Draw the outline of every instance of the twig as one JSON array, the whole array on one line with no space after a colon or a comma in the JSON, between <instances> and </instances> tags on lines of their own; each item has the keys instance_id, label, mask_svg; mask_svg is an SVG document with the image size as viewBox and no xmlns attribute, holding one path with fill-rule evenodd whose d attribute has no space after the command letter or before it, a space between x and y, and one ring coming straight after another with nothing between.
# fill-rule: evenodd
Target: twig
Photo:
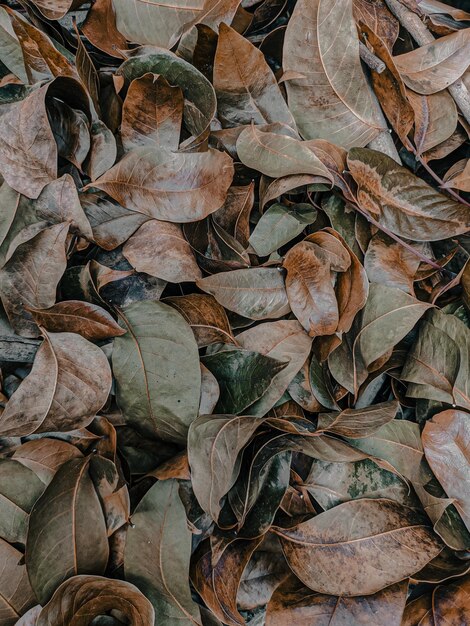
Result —
<instances>
[{"instance_id":1,"label":"twig","mask_svg":"<svg viewBox=\"0 0 470 626\"><path fill-rule=\"evenodd\" d=\"M386 68L385 63L380 59L372 52L367 47L361 40L359 43L359 50L360 56L363 62L371 69L379 74L383 72Z\"/></svg>"},{"instance_id":2,"label":"twig","mask_svg":"<svg viewBox=\"0 0 470 626\"><path fill-rule=\"evenodd\" d=\"M402 25L410 34L419 46L423 46L434 42L435 40L433 36L417 15L407 8L397 0L385 0L388 7ZM470 123L470 95L463 81L459 79L449 86L448 90L461 112L464 118Z\"/></svg>"}]
</instances>

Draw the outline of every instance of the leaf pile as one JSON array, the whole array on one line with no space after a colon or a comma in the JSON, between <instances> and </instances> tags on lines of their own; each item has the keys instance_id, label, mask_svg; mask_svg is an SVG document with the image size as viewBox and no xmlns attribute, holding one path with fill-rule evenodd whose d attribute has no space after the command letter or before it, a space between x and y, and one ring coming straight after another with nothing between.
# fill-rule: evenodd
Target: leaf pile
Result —
<instances>
[{"instance_id":1,"label":"leaf pile","mask_svg":"<svg viewBox=\"0 0 470 626\"><path fill-rule=\"evenodd\" d=\"M148 0L9 0L0 7L0 626L341 626L461 626L470 624L470 15L461 4L426 0L178 0L170 3Z\"/></svg>"}]
</instances>

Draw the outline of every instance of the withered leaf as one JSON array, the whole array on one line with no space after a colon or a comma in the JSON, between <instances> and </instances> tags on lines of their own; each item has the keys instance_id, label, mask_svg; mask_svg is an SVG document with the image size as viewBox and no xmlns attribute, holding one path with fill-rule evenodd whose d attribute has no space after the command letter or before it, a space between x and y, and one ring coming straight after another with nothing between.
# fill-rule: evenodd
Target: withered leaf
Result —
<instances>
[{"instance_id":1,"label":"withered leaf","mask_svg":"<svg viewBox=\"0 0 470 626\"><path fill-rule=\"evenodd\" d=\"M274 593L267 607L266 626L283 626L287 623L294 623L300 626L339 626L343 624L363 623L372 626L382 626L385 622L391 626L401 626L401 618L404 608L408 586L407 582L396 583L372 595L352 597L336 596L314 593L294 580L288 578Z\"/></svg>"},{"instance_id":2,"label":"withered leaf","mask_svg":"<svg viewBox=\"0 0 470 626\"><path fill-rule=\"evenodd\" d=\"M389 500L382 499L372 500L365 499L347 502L321 514L291 530L277 529L285 555L290 567L309 588L322 593L351 596L372 594L393 583L401 581L420 569L440 552L443 546L426 523L425 518L408 508Z\"/></svg>"},{"instance_id":3,"label":"withered leaf","mask_svg":"<svg viewBox=\"0 0 470 626\"><path fill-rule=\"evenodd\" d=\"M126 331L120 327L111 315L104 309L94 304L86 302L69 300L60 302L47 309L38 309L28 308L38 325L44 327L47 331L58 332L75 332L81 335L86 339L93 341L100 340L125 334Z\"/></svg>"},{"instance_id":4,"label":"withered leaf","mask_svg":"<svg viewBox=\"0 0 470 626\"><path fill-rule=\"evenodd\" d=\"M109 551L103 511L89 474L89 459L71 459L61 467L31 512L26 547L26 563L29 579L36 595L42 605L49 601L56 588L66 579L79 574L102 574L106 567Z\"/></svg>"},{"instance_id":5,"label":"withered leaf","mask_svg":"<svg viewBox=\"0 0 470 626\"><path fill-rule=\"evenodd\" d=\"M7 542L0 539L0 555L2 566L0 573L0 621L6 626L13 626L17 623L20 616L36 603L33 591L31 588L25 566L23 560L23 554Z\"/></svg>"},{"instance_id":6,"label":"withered leaf","mask_svg":"<svg viewBox=\"0 0 470 626\"><path fill-rule=\"evenodd\" d=\"M35 432L70 431L88 425L107 400L112 380L110 367L103 351L76 333L65 332L55 333L43 331L44 341L37 354L31 372L12 396L0 418L0 432L5 436L16 434L28 435Z\"/></svg>"},{"instance_id":7,"label":"withered leaf","mask_svg":"<svg viewBox=\"0 0 470 626\"><path fill-rule=\"evenodd\" d=\"M233 177L232 159L228 155L212 149L203 153L190 153L172 152L167 148L159 146L136 148L130 152L95 182L93 186L103 190L122 205L130 209L155 218L175 222L191 222L205 217L222 206Z\"/></svg>"},{"instance_id":8,"label":"withered leaf","mask_svg":"<svg viewBox=\"0 0 470 626\"><path fill-rule=\"evenodd\" d=\"M361 66L358 42L351 1L336 3L332 6L325 0L303 0L297 3L287 28L283 53L283 70L298 72L303 76L285 81L289 105L300 132L305 139L321 138L346 148L367 145L383 128L374 99Z\"/></svg>"},{"instance_id":9,"label":"withered leaf","mask_svg":"<svg viewBox=\"0 0 470 626\"><path fill-rule=\"evenodd\" d=\"M445 490L448 497L453 499L454 504L467 527L470 528L470 513L467 494L470 488L469 479L469 460L467 456L469 435L468 428L468 414L462 411L450 410L436 415L426 423L423 433L423 445L427 460L439 481Z\"/></svg>"},{"instance_id":10,"label":"withered leaf","mask_svg":"<svg viewBox=\"0 0 470 626\"><path fill-rule=\"evenodd\" d=\"M193 422L189 430L188 441L188 458L191 470L192 483L195 494L201 507L217 522L221 507L220 501L233 485L237 477L241 465L237 461L240 452L263 421L259 417L220 415L202 415Z\"/></svg>"},{"instance_id":11,"label":"withered leaf","mask_svg":"<svg viewBox=\"0 0 470 626\"><path fill-rule=\"evenodd\" d=\"M185 319L190 325L193 331L199 347L203 347L212 343L236 343L235 339L232 334L229 322L224 308L217 302L213 296L204 294L192 294L184 296L170 297L163 301L177 310Z\"/></svg>"},{"instance_id":12,"label":"withered leaf","mask_svg":"<svg viewBox=\"0 0 470 626\"><path fill-rule=\"evenodd\" d=\"M191 247L184 237L181 225L152 219L146 222L128 239L123 248L123 254L135 269L166 281L176 283L196 280L203 277L197 264Z\"/></svg>"},{"instance_id":13,"label":"withered leaf","mask_svg":"<svg viewBox=\"0 0 470 626\"><path fill-rule=\"evenodd\" d=\"M394 58L395 63L408 87L421 94L431 94L441 91L457 80L465 71L469 64L468 58L470 49L470 33L467 28L448 35L408 53L400 55Z\"/></svg>"},{"instance_id":14,"label":"withered leaf","mask_svg":"<svg viewBox=\"0 0 470 626\"><path fill-rule=\"evenodd\" d=\"M431 312L422 323L417 339L408 354L407 360L401 374L402 379L409 382L407 393L410 397L427 398L470 409L469 373L470 331L456 316L447 314L437 310Z\"/></svg>"},{"instance_id":15,"label":"withered leaf","mask_svg":"<svg viewBox=\"0 0 470 626\"><path fill-rule=\"evenodd\" d=\"M259 170L264 174L274 178L299 174L309 174L324 178L326 182L333 182L331 174L314 152L307 147L306 143L292 137L262 130L258 130L256 126L252 125L243 130L237 139L236 146L237 153L241 161L248 167Z\"/></svg>"},{"instance_id":16,"label":"withered leaf","mask_svg":"<svg viewBox=\"0 0 470 626\"><path fill-rule=\"evenodd\" d=\"M30 239L19 245L5 265L0 271L0 295L6 312L13 327L18 334L28 337L36 337L40 334L37 326L26 307L35 308L48 308L55 303L57 285L66 267L65 243L70 224L62 223L42 230Z\"/></svg>"},{"instance_id":17,"label":"withered leaf","mask_svg":"<svg viewBox=\"0 0 470 626\"><path fill-rule=\"evenodd\" d=\"M290 310L282 274L278 268L253 268L225 272L206 277L197 281L197 286L213 296L224 307L247 318L258 320L269 318L277 318L287 314Z\"/></svg>"},{"instance_id":18,"label":"withered leaf","mask_svg":"<svg viewBox=\"0 0 470 626\"><path fill-rule=\"evenodd\" d=\"M252 123L257 125L279 122L295 127L295 123L275 78L264 57L263 53L235 30L225 24L221 24L219 30L219 37L214 62L213 80L218 102L218 110L223 127L233 127Z\"/></svg>"},{"instance_id":19,"label":"withered leaf","mask_svg":"<svg viewBox=\"0 0 470 626\"><path fill-rule=\"evenodd\" d=\"M154 611L150 603L137 587L128 582L96 576L86 575L78 575L69 579L60 585L49 602L43 609L38 617L37 626L66 626L74 622L79 626L85 626L92 619L112 611L116 611L127 618L132 626L146 626L154 621Z\"/></svg>"},{"instance_id":20,"label":"withered leaf","mask_svg":"<svg viewBox=\"0 0 470 626\"><path fill-rule=\"evenodd\" d=\"M172 87L162 76L158 77L150 72L141 77L134 79L130 85L123 107L123 117L121 127L121 136L124 148L127 150L146 145L160 146L173 150L178 150L181 124L183 113L183 96L180 87Z\"/></svg>"},{"instance_id":21,"label":"withered leaf","mask_svg":"<svg viewBox=\"0 0 470 626\"><path fill-rule=\"evenodd\" d=\"M414 241L432 241L459 235L468 230L470 215L470 208L440 193L389 157L376 151L365 148L353 148L348 155L348 166L358 185L358 203L368 211L382 224L396 234Z\"/></svg>"}]
</instances>

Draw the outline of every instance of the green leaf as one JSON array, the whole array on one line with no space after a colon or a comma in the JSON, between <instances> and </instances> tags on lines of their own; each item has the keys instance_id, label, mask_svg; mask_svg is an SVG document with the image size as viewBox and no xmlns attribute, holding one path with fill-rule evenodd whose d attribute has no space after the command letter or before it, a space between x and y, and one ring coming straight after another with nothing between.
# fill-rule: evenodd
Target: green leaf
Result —
<instances>
[{"instance_id":1,"label":"green leaf","mask_svg":"<svg viewBox=\"0 0 470 626\"><path fill-rule=\"evenodd\" d=\"M275 204L268 208L263 214L258 222L249 239L249 243L259 256L267 256L302 233L308 225L314 223L317 217L317 211L312 205L300 203L289 207L281 204Z\"/></svg>"},{"instance_id":2,"label":"green leaf","mask_svg":"<svg viewBox=\"0 0 470 626\"><path fill-rule=\"evenodd\" d=\"M187 526L185 510L178 494L178 482L173 479L155 483L141 500L132 516L132 527L128 530L124 559L125 577L140 589L150 600L154 607L158 626L172 626L176 623L183 625L200 624L199 610L196 604L192 601L188 578L191 553L191 534Z\"/></svg>"},{"instance_id":3,"label":"green leaf","mask_svg":"<svg viewBox=\"0 0 470 626\"><path fill-rule=\"evenodd\" d=\"M258 352L230 347L227 347L214 354L207 355L202 358L202 362L212 373L216 378L220 387L220 398L215 410L219 413L238 414L261 398L272 383L274 377L287 366L287 362L266 356Z\"/></svg>"},{"instance_id":4,"label":"green leaf","mask_svg":"<svg viewBox=\"0 0 470 626\"><path fill-rule=\"evenodd\" d=\"M443 402L465 408L470 410L470 331L463 322L453 315L446 314L438 310L433 310L422 322L418 336L409 353L401 374L401 379L410 383L406 394L413 398L424 398Z\"/></svg>"},{"instance_id":5,"label":"green leaf","mask_svg":"<svg viewBox=\"0 0 470 626\"><path fill-rule=\"evenodd\" d=\"M126 422L145 435L179 443L185 443L189 424L196 418L199 405L201 378L197 345L190 327L181 315L170 306L155 301L141 301L124 309L120 315L122 325L128 332L123 336L115 339L112 362L116 383L116 397Z\"/></svg>"},{"instance_id":6,"label":"green leaf","mask_svg":"<svg viewBox=\"0 0 470 626\"><path fill-rule=\"evenodd\" d=\"M38 478L34 472L15 460L11 459L1 459L0 464L0 537L11 543L25 543L29 514L34 504L44 491L45 487L44 483Z\"/></svg>"}]
</instances>

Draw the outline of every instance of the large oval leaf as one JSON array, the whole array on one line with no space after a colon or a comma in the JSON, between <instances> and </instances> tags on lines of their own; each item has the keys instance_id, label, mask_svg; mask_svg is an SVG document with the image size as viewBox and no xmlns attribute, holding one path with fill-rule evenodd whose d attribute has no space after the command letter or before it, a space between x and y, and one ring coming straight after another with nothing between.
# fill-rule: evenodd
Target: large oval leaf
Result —
<instances>
[{"instance_id":1,"label":"large oval leaf","mask_svg":"<svg viewBox=\"0 0 470 626\"><path fill-rule=\"evenodd\" d=\"M92 185L104 191L121 204L132 210L148 215L155 218L172 222L190 222L199 220L214 212L222 206L233 177L233 160L225 153L210 149L206 152L190 153L175 153L160 146L135 148L96 181Z\"/></svg>"},{"instance_id":2,"label":"large oval leaf","mask_svg":"<svg viewBox=\"0 0 470 626\"><path fill-rule=\"evenodd\" d=\"M170 626L176 623L184 625L200 624L199 611L197 606L192 600L189 585L189 564L191 553L191 534L187 528L185 510L178 494L178 482L174 480L158 481L146 494L137 507L132 517L132 527L129 531L127 538L124 559L126 577L144 592L154 606L158 624L166 624Z\"/></svg>"},{"instance_id":3,"label":"large oval leaf","mask_svg":"<svg viewBox=\"0 0 470 626\"><path fill-rule=\"evenodd\" d=\"M277 318L287 314L290 310L282 274L277 268L252 268L220 273L198 280L197 284L199 288L213 295L218 302L228 309L248 318L259 320L270 318Z\"/></svg>"},{"instance_id":4,"label":"large oval leaf","mask_svg":"<svg viewBox=\"0 0 470 626\"><path fill-rule=\"evenodd\" d=\"M26 562L29 579L39 602L44 605L63 581L78 574L102 574L107 564L109 551L105 521L101 505L88 472L90 459L71 459L61 467L31 512L26 549Z\"/></svg>"},{"instance_id":5,"label":"large oval leaf","mask_svg":"<svg viewBox=\"0 0 470 626\"><path fill-rule=\"evenodd\" d=\"M358 186L358 203L368 211L382 224L397 235L416 241L434 241L456 236L469 230L470 216L470 208L440 193L412 173L406 168L399 165L391 158L377 151L365 148L354 148L348 154L348 166Z\"/></svg>"},{"instance_id":6,"label":"large oval leaf","mask_svg":"<svg viewBox=\"0 0 470 626\"><path fill-rule=\"evenodd\" d=\"M127 422L150 437L156 437L184 444L190 423L196 418L199 405L201 378L197 345L190 327L178 312L163 303L151 301L141 301L126 308L120 315L123 327L127 329L126 335L115 339L112 362L116 383L117 400Z\"/></svg>"},{"instance_id":7,"label":"large oval leaf","mask_svg":"<svg viewBox=\"0 0 470 626\"><path fill-rule=\"evenodd\" d=\"M0 432L4 436L12 434L28 435L34 432L68 431L88 425L103 406L109 395L112 380L110 367L107 358L101 349L75 333L48 333L44 332L44 342L38 351L31 372L12 396L0 418Z\"/></svg>"},{"instance_id":8,"label":"large oval leaf","mask_svg":"<svg viewBox=\"0 0 470 626\"><path fill-rule=\"evenodd\" d=\"M383 128L378 113L378 108L361 66L356 26L352 13L352 0L332 3L327 0L299 0L296 5L287 27L283 55L283 71L303 75L286 81L288 102L302 136L306 139L326 139L345 148L367 145Z\"/></svg>"},{"instance_id":9,"label":"large oval leaf","mask_svg":"<svg viewBox=\"0 0 470 626\"><path fill-rule=\"evenodd\" d=\"M291 530L277 529L286 558L292 570L309 588L322 593L350 596L365 595L377 592L386 586L400 581L417 572L442 550L443 545L423 518L412 510L388 499L349 501L321 514Z\"/></svg>"}]
</instances>

